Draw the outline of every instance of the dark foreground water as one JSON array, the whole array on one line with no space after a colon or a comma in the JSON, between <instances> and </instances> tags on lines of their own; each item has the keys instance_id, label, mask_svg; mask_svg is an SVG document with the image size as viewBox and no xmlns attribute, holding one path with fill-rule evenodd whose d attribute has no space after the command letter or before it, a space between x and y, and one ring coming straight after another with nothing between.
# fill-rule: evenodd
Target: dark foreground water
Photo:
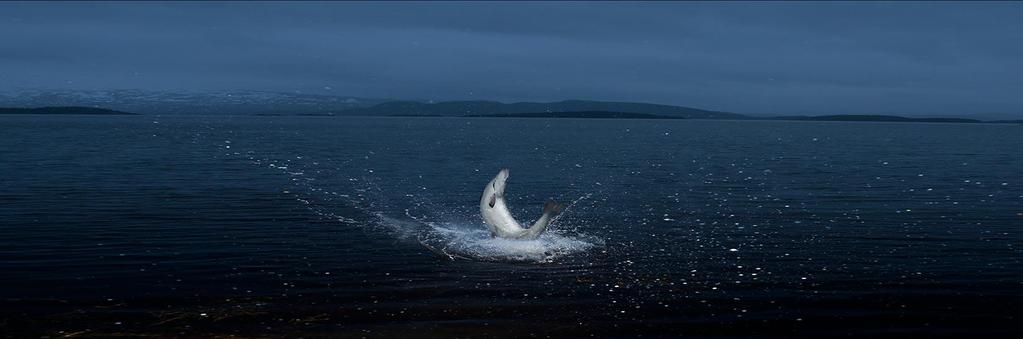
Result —
<instances>
[{"instance_id":1,"label":"dark foreground water","mask_svg":"<svg viewBox=\"0 0 1023 339\"><path fill-rule=\"evenodd\" d=\"M1014 336L1023 333L1019 325L1023 296L1023 127L1015 125L703 121L285 117L122 117L0 116L0 332L7 336L234 335L393 337L723 335L905 335ZM536 218L548 197L572 204L541 240L522 242L489 238L477 212L482 188L502 166L511 168L508 193L511 210L522 222Z\"/></svg>"}]
</instances>

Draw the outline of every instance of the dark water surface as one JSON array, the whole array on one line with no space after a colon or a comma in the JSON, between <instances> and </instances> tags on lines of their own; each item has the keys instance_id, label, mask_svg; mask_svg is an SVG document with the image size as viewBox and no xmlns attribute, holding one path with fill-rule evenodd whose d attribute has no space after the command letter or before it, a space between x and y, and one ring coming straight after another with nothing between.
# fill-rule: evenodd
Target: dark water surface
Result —
<instances>
[{"instance_id":1,"label":"dark water surface","mask_svg":"<svg viewBox=\"0 0 1023 339\"><path fill-rule=\"evenodd\" d=\"M73 335L127 335L437 336L842 335L1018 335L1023 293L1023 128L1015 125L809 122L438 118L0 116L0 331L8 336ZM524 242L490 239L477 213L482 187L503 167L511 168L508 195L511 210L523 223L536 218L548 197L572 204L541 240Z\"/></svg>"}]
</instances>

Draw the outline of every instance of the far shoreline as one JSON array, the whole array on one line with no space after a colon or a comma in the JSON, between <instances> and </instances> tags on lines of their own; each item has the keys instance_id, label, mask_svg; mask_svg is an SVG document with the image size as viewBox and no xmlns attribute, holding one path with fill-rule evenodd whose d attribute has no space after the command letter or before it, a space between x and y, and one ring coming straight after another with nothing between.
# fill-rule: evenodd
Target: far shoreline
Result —
<instances>
[{"instance_id":1,"label":"far shoreline","mask_svg":"<svg viewBox=\"0 0 1023 339\"><path fill-rule=\"evenodd\" d=\"M119 111L102 108L74 106L55 106L51 107L21 108L0 108L0 115L102 115L137 116L142 114Z\"/></svg>"}]
</instances>

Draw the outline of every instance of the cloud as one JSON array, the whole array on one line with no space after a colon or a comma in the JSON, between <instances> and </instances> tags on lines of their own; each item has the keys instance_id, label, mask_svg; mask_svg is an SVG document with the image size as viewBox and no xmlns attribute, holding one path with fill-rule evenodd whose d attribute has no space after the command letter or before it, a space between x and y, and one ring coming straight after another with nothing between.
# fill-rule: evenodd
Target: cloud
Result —
<instances>
[{"instance_id":1,"label":"cloud","mask_svg":"<svg viewBox=\"0 0 1023 339\"><path fill-rule=\"evenodd\" d=\"M647 101L757 114L899 113L919 114L1023 113L1023 99L1014 94L1023 90L1023 44L1014 43L1022 29L1023 5L1016 3L590 3L559 2L547 3L184 3L1 3L0 13L0 89L18 87L89 88L133 88L167 90L250 89L317 92L373 97L432 99L558 100L571 98Z\"/></svg>"}]
</instances>

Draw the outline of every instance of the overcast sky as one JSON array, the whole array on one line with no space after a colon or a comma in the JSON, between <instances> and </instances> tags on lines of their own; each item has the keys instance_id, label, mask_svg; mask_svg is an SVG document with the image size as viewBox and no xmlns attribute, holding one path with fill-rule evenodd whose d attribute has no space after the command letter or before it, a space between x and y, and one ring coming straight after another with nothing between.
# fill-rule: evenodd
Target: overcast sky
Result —
<instances>
[{"instance_id":1,"label":"overcast sky","mask_svg":"<svg viewBox=\"0 0 1023 339\"><path fill-rule=\"evenodd\" d=\"M190 90L264 90L423 100L486 99L505 101L546 101L580 99L653 102L753 114L817 114L862 113L934 115L1009 114L1023 117L1023 2L854 3L682 2L668 3L432 3L363 3L341 2L283 3L0 3L0 8L0 90L19 88Z\"/></svg>"}]
</instances>

